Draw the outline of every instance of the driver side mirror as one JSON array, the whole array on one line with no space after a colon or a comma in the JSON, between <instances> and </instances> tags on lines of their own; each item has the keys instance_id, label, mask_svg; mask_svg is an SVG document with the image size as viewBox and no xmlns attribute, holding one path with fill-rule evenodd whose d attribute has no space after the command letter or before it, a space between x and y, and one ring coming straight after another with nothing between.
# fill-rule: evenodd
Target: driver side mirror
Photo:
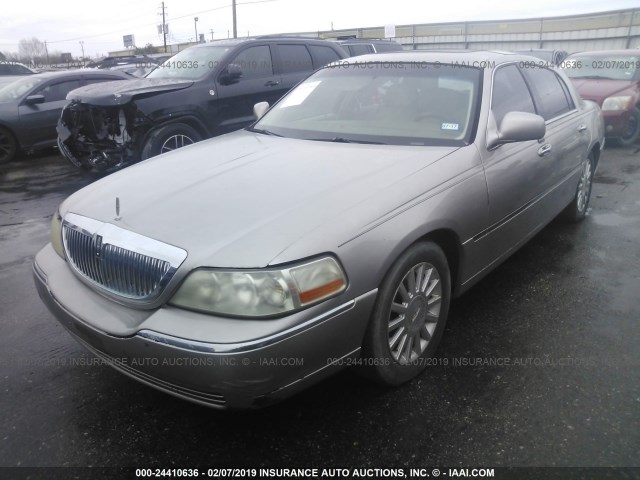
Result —
<instances>
[{"instance_id":1,"label":"driver side mirror","mask_svg":"<svg viewBox=\"0 0 640 480\"><path fill-rule=\"evenodd\" d=\"M243 74L242 69L240 65L231 63L227 65L227 66L223 71L220 77L220 82L224 85L228 85L232 84L237 83Z\"/></svg>"},{"instance_id":2,"label":"driver side mirror","mask_svg":"<svg viewBox=\"0 0 640 480\"><path fill-rule=\"evenodd\" d=\"M545 121L541 116L531 113L514 111L506 113L499 126L495 126L495 121L487 138L487 149L492 150L504 144L527 141L537 140L545 137L546 131Z\"/></svg>"},{"instance_id":3,"label":"driver side mirror","mask_svg":"<svg viewBox=\"0 0 640 480\"><path fill-rule=\"evenodd\" d=\"M38 94L34 95L27 96L24 103L27 105L33 105L45 103L45 99L44 95Z\"/></svg>"}]
</instances>

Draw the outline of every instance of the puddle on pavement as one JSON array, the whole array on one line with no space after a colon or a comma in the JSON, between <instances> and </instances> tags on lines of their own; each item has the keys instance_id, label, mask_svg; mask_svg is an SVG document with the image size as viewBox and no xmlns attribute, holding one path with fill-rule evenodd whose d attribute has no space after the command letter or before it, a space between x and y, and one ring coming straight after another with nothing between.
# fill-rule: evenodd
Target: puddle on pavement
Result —
<instances>
[{"instance_id":1,"label":"puddle on pavement","mask_svg":"<svg viewBox=\"0 0 640 480\"><path fill-rule=\"evenodd\" d=\"M613 227L620 226L636 222L639 220L637 217L626 217L621 215L617 213L591 213L590 218L596 223L603 226L609 226Z\"/></svg>"},{"instance_id":2,"label":"puddle on pavement","mask_svg":"<svg viewBox=\"0 0 640 480\"><path fill-rule=\"evenodd\" d=\"M594 184L595 183L602 184L615 184L624 186L629 185L629 182L623 180L618 178L609 176L601 175L596 175L593 179Z\"/></svg>"}]
</instances>

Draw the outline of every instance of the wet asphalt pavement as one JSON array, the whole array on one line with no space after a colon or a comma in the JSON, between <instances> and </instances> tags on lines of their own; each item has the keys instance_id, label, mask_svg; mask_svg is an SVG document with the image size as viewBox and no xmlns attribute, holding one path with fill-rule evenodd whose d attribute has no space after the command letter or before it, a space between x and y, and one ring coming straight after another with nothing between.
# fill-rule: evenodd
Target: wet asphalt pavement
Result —
<instances>
[{"instance_id":1,"label":"wet asphalt pavement","mask_svg":"<svg viewBox=\"0 0 640 480\"><path fill-rule=\"evenodd\" d=\"M81 174L54 152L25 158L0 167L0 466L110 466L184 468L195 466L443 467L558 466L640 466L640 154L631 149L609 148L604 152L596 175L589 217L582 224L568 225L556 220L476 287L454 302L436 362L421 377L397 389L383 389L345 371L281 404L256 412L219 412L179 400L138 383L103 365L90 365L91 356L65 332L39 300L31 275L32 256L48 241L50 216L64 197L97 178ZM0 470L0 478L9 478L13 474Z\"/></svg>"}]
</instances>

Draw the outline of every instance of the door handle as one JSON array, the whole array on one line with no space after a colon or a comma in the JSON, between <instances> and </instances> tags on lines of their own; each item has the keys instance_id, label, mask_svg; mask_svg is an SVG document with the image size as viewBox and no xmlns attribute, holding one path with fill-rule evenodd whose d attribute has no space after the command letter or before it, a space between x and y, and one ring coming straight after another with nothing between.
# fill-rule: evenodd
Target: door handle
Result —
<instances>
[{"instance_id":1,"label":"door handle","mask_svg":"<svg viewBox=\"0 0 640 480\"><path fill-rule=\"evenodd\" d=\"M537 152L540 157L544 156L552 152L552 148L551 144L545 144L539 148Z\"/></svg>"},{"instance_id":2,"label":"door handle","mask_svg":"<svg viewBox=\"0 0 640 480\"><path fill-rule=\"evenodd\" d=\"M578 126L578 132L583 132L587 130L587 126L584 124L582 124Z\"/></svg>"},{"instance_id":3,"label":"door handle","mask_svg":"<svg viewBox=\"0 0 640 480\"><path fill-rule=\"evenodd\" d=\"M279 82L277 81L269 81L265 83L265 86L269 86L270 87L279 85Z\"/></svg>"}]
</instances>

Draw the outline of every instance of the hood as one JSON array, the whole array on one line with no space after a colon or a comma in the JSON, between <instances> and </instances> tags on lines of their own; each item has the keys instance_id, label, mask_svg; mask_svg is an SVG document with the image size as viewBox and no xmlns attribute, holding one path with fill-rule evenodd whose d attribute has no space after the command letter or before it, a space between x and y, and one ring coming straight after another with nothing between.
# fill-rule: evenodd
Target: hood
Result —
<instances>
[{"instance_id":1,"label":"hood","mask_svg":"<svg viewBox=\"0 0 640 480\"><path fill-rule=\"evenodd\" d=\"M125 80L97 83L76 89L70 92L67 96L67 100L80 102L92 105L106 106L113 105L121 105L129 102L135 97L146 97L186 88L192 85L193 81L161 79L154 79L140 78L142 79Z\"/></svg>"},{"instance_id":2,"label":"hood","mask_svg":"<svg viewBox=\"0 0 640 480\"><path fill-rule=\"evenodd\" d=\"M266 266L288 247L328 223L349 235L391 210L388 202L379 202L383 195L396 191L409 198L415 194L400 183L459 147L411 147L331 143L272 137L241 131L195 144L148 160L111 175L77 192L64 202L60 209L63 216L71 212L112 224L184 249L188 252L188 268L203 266L257 268ZM344 225L340 217L357 206L357 224ZM120 199L120 219L116 222L116 198ZM335 246L328 240L327 251Z\"/></svg>"},{"instance_id":3,"label":"hood","mask_svg":"<svg viewBox=\"0 0 640 480\"><path fill-rule=\"evenodd\" d=\"M583 99L595 101L598 105L602 106L603 101L607 98L625 90L634 87L635 81L625 80L595 79L582 78L573 78L571 80L574 86Z\"/></svg>"}]
</instances>

